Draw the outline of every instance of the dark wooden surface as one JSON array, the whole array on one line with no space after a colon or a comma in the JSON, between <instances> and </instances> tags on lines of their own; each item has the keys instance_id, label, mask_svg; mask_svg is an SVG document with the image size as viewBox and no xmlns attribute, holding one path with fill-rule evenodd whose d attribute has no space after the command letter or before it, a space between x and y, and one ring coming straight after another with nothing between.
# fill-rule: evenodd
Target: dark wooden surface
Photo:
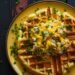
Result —
<instances>
[{"instance_id":1,"label":"dark wooden surface","mask_svg":"<svg viewBox=\"0 0 75 75\"><path fill-rule=\"evenodd\" d=\"M0 0L0 75L17 75L14 71L9 63L7 58L5 46L6 36L7 31L10 24L13 18L12 13L12 9L16 8L15 7L15 0ZM75 0L68 0L67 2L72 5L75 6ZM29 0L28 4L29 2L29 4L32 3L32 0Z\"/></svg>"},{"instance_id":2,"label":"dark wooden surface","mask_svg":"<svg viewBox=\"0 0 75 75\"><path fill-rule=\"evenodd\" d=\"M6 38L6 34L9 26L12 19L12 14L11 9L13 9L14 5L15 5L14 0L0 0L0 75L16 75L16 74L11 67L11 66L8 61L6 53L5 44Z\"/></svg>"}]
</instances>

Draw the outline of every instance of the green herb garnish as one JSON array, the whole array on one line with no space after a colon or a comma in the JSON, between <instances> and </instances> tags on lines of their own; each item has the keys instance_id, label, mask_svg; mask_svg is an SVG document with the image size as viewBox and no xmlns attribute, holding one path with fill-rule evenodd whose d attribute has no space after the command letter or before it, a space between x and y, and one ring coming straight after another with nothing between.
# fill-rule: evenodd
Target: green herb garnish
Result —
<instances>
[{"instance_id":1,"label":"green herb garnish","mask_svg":"<svg viewBox=\"0 0 75 75\"><path fill-rule=\"evenodd\" d=\"M35 48L37 49L33 51L33 54L37 56L41 56L45 54L45 53L42 49L38 48Z\"/></svg>"},{"instance_id":2,"label":"green herb garnish","mask_svg":"<svg viewBox=\"0 0 75 75\"><path fill-rule=\"evenodd\" d=\"M25 75L25 71L24 72L23 70L22 75Z\"/></svg>"},{"instance_id":3,"label":"green herb garnish","mask_svg":"<svg viewBox=\"0 0 75 75\"><path fill-rule=\"evenodd\" d=\"M65 20L64 19L63 15L61 13L61 21Z\"/></svg>"},{"instance_id":4,"label":"green herb garnish","mask_svg":"<svg viewBox=\"0 0 75 75\"><path fill-rule=\"evenodd\" d=\"M18 48L16 43L14 42L13 46L10 47L11 51L11 55L13 55L15 59L16 59L16 58L18 54Z\"/></svg>"},{"instance_id":5,"label":"green herb garnish","mask_svg":"<svg viewBox=\"0 0 75 75\"><path fill-rule=\"evenodd\" d=\"M33 54L32 48L30 47L27 48L27 53L31 55Z\"/></svg>"},{"instance_id":6,"label":"green herb garnish","mask_svg":"<svg viewBox=\"0 0 75 75\"><path fill-rule=\"evenodd\" d=\"M54 34L51 32L49 32L49 36L52 36Z\"/></svg>"},{"instance_id":7,"label":"green herb garnish","mask_svg":"<svg viewBox=\"0 0 75 75\"><path fill-rule=\"evenodd\" d=\"M52 39L56 41L57 42L61 42L60 37L56 36L52 36Z\"/></svg>"},{"instance_id":8,"label":"green herb garnish","mask_svg":"<svg viewBox=\"0 0 75 75\"><path fill-rule=\"evenodd\" d=\"M66 28L67 30L72 31L72 26L71 25L67 25Z\"/></svg>"},{"instance_id":9,"label":"green herb garnish","mask_svg":"<svg viewBox=\"0 0 75 75\"><path fill-rule=\"evenodd\" d=\"M53 14L56 14L58 11L56 8L53 8Z\"/></svg>"},{"instance_id":10,"label":"green herb garnish","mask_svg":"<svg viewBox=\"0 0 75 75\"><path fill-rule=\"evenodd\" d=\"M20 36L18 31L19 29L19 28L16 23L14 27L11 31L14 33L15 33L16 37L17 40L19 36Z\"/></svg>"},{"instance_id":11,"label":"green herb garnish","mask_svg":"<svg viewBox=\"0 0 75 75\"><path fill-rule=\"evenodd\" d=\"M64 9L64 13L65 12L68 10Z\"/></svg>"},{"instance_id":12,"label":"green herb garnish","mask_svg":"<svg viewBox=\"0 0 75 75\"><path fill-rule=\"evenodd\" d=\"M35 11L35 14L39 9L38 7Z\"/></svg>"},{"instance_id":13,"label":"green herb garnish","mask_svg":"<svg viewBox=\"0 0 75 75\"><path fill-rule=\"evenodd\" d=\"M16 62L15 60L13 64L16 64Z\"/></svg>"}]
</instances>

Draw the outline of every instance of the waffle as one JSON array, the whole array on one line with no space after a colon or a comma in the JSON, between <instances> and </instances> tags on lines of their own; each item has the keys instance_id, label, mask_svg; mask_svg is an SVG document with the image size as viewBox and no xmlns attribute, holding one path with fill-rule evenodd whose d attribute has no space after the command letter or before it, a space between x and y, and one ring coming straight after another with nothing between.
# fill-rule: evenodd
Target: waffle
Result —
<instances>
[{"instance_id":1,"label":"waffle","mask_svg":"<svg viewBox=\"0 0 75 75\"><path fill-rule=\"evenodd\" d=\"M32 72L37 72L34 74L39 75L50 75L48 74L52 73L52 69L51 58L47 59L49 60L45 60L41 61L43 60L37 60L40 58L37 56L35 56L27 54L25 50L19 50L18 55L18 57L23 65L24 65L25 69L27 66L27 68L32 70Z\"/></svg>"},{"instance_id":2,"label":"waffle","mask_svg":"<svg viewBox=\"0 0 75 75\"><path fill-rule=\"evenodd\" d=\"M57 13L58 10L54 8L49 8L49 6L46 10L45 8L43 12L43 9L42 12L40 11L39 11L40 13L35 12L36 14L33 14L35 13L29 15L27 18L28 19L24 22L25 23L20 25L20 28L16 28L19 29L18 31L16 30L20 36L19 36L17 40L18 42L17 41L18 45L17 43L19 49L18 52L18 57L21 62L21 65L22 63L25 68L26 68L26 67L31 70L31 71L36 73L36 75L50 75L51 73L54 74L53 71L53 66L51 57L47 55L46 56L42 55L43 58L45 58L45 60L42 60L40 56L36 54L36 55L28 53L27 51L27 47L28 49L31 45L31 50L33 50L33 52L37 50L38 49L39 49L45 52L48 50L51 50L52 47L53 50L56 49L56 52L58 55L60 51L61 53L60 49L61 51L61 45L64 49L64 45L67 49L67 46L69 46L69 41L70 43L69 39L71 40L75 38L75 36L71 36L72 34L74 35L75 33L69 32L72 31L70 30L75 31L75 20L72 20L74 19L70 17L72 16L67 13L64 17L64 14L63 16L58 14ZM67 33L69 35L68 38L65 36L64 37L65 33ZM63 61L62 58L61 61ZM60 10L59 12L61 13ZM65 44L62 43L64 42ZM67 60L69 59L64 59ZM63 13L65 13L64 11ZM71 25L68 25L69 24ZM63 26L64 25L66 26Z\"/></svg>"},{"instance_id":3,"label":"waffle","mask_svg":"<svg viewBox=\"0 0 75 75\"><path fill-rule=\"evenodd\" d=\"M52 65L50 56L49 58L45 58L49 60L41 61L43 60L38 61L38 57L39 59L40 57L32 55L27 53L25 49L21 49L19 50L18 51L18 57L20 60L24 67L25 69L27 67L29 69L37 75L49 75L50 72L51 74L53 70L52 69ZM62 63L66 63L67 65L68 70L69 68L69 64L68 66L69 61L74 60L75 60L75 55L67 54L69 55L65 55L61 56L61 60L62 66L66 65ZM75 33L73 32L68 32L69 35L71 35L67 37L71 40L74 40L75 38L74 37ZM69 48L68 53L73 52L75 52L74 48L70 47L70 50Z\"/></svg>"}]
</instances>

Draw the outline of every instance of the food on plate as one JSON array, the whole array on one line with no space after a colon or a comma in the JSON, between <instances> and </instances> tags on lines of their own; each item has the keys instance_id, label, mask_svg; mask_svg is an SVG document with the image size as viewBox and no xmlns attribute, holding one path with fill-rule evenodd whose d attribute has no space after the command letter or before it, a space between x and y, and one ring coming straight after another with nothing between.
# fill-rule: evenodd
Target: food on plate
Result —
<instances>
[{"instance_id":1,"label":"food on plate","mask_svg":"<svg viewBox=\"0 0 75 75\"><path fill-rule=\"evenodd\" d=\"M41 8L43 9L38 8L32 13L27 16L26 20L24 20L24 22L19 24L15 24L14 29L12 29L12 31L15 35L16 36L14 44L11 47L11 53L14 57L18 57L22 63L23 65L27 65L28 66L33 70L34 70L40 74L43 74L48 75L52 72L51 63L51 56L56 56L58 54L63 54L66 50L66 53L68 49L72 42L73 44L74 42L69 40L68 35L69 32L71 32L75 31L75 19L66 11L65 10L61 11L58 9L51 7L47 7L49 8Z\"/></svg>"}]
</instances>

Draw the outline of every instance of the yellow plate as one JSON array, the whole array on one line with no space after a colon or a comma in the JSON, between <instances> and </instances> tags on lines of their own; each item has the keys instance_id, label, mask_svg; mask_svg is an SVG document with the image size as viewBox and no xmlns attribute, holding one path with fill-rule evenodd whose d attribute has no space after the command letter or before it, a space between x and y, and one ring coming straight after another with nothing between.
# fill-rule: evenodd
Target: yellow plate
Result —
<instances>
[{"instance_id":1,"label":"yellow plate","mask_svg":"<svg viewBox=\"0 0 75 75\"><path fill-rule=\"evenodd\" d=\"M48 6L57 8L62 11L63 10L65 9L66 10L73 16L75 17L75 9L71 6L65 3L56 1L41 1L43 2L38 2L31 5L26 8L16 17L15 18L12 22L10 26L8 31L6 43L7 53L8 59L11 65L18 75L23 75L23 66L19 63L18 59L16 64L12 64L14 63L14 59L12 55L11 57L11 52L10 45L11 47L14 41L15 36L12 34L11 29L13 29L14 25L17 23L18 24L22 22L23 22L23 18L24 18L31 13L35 11L34 10L37 8L41 8L39 9L43 8L47 8ZM25 71L25 75L32 75L30 74L29 74L26 72Z\"/></svg>"}]
</instances>

